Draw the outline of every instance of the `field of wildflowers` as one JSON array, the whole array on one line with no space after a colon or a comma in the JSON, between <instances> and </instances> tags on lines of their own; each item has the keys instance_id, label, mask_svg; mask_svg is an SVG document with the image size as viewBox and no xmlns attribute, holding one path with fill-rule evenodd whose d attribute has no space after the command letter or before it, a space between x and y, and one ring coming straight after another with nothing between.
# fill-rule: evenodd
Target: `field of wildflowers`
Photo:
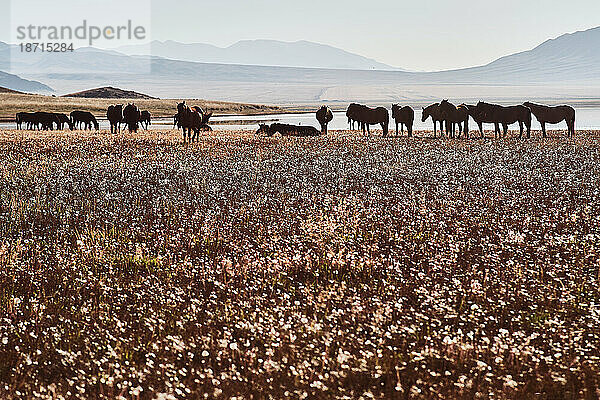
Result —
<instances>
[{"instance_id":1,"label":"field of wildflowers","mask_svg":"<svg viewBox=\"0 0 600 400\"><path fill-rule=\"evenodd\" d=\"M185 398L292 399L337 398L597 398L600 394L600 137L591 131L574 138L453 141L359 136L348 132L335 132L323 138L262 138L249 132L215 133L195 144L183 145L177 132L114 136L105 133L1 131L0 144L0 398L181 399Z\"/></svg>"}]
</instances>

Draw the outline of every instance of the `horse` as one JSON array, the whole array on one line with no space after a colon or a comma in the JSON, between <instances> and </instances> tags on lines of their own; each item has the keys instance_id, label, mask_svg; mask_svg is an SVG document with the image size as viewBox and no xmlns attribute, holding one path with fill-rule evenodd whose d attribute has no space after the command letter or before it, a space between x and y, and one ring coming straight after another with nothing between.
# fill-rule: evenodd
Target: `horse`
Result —
<instances>
[{"instance_id":1,"label":"horse","mask_svg":"<svg viewBox=\"0 0 600 400\"><path fill-rule=\"evenodd\" d=\"M318 111L316 113L316 118L319 123L320 123L321 127L321 131L324 135L328 133L328 123L332 121L333 117L333 114L329 107L322 105Z\"/></svg>"},{"instance_id":2,"label":"horse","mask_svg":"<svg viewBox=\"0 0 600 400\"><path fill-rule=\"evenodd\" d=\"M60 123L56 114L47 112L35 112L32 118L36 126L40 126L44 130L53 130L53 124L56 123L58 128Z\"/></svg>"},{"instance_id":3,"label":"horse","mask_svg":"<svg viewBox=\"0 0 600 400\"><path fill-rule=\"evenodd\" d=\"M261 134L265 134L268 136L272 136L277 133L279 133L283 136L310 137L320 136L322 132L315 128L311 126L300 126L285 124L278 123L274 123L270 125L264 124L259 124L259 128L255 134L257 135Z\"/></svg>"},{"instance_id":4,"label":"horse","mask_svg":"<svg viewBox=\"0 0 600 400\"><path fill-rule=\"evenodd\" d=\"M532 114L530 109L522 105L505 107L498 105L486 103L480 101L477 106L487 118L494 121L497 125L501 124L503 128L503 137L506 136L508 129L508 125L519 122L520 132L519 138L522 138L524 124L527 129L527 138L530 138ZM498 128L496 131L495 138L500 133Z\"/></svg>"},{"instance_id":5,"label":"horse","mask_svg":"<svg viewBox=\"0 0 600 400\"><path fill-rule=\"evenodd\" d=\"M127 125L129 132L137 132L139 128L140 119L141 117L141 113L138 107L134 103L130 103L123 109L123 122Z\"/></svg>"},{"instance_id":6,"label":"horse","mask_svg":"<svg viewBox=\"0 0 600 400\"><path fill-rule=\"evenodd\" d=\"M25 123L26 130L27 129L31 129L32 127L33 122L34 118L34 113L24 112L18 112L20 113L16 113L15 120L17 129L22 129L23 123Z\"/></svg>"},{"instance_id":7,"label":"horse","mask_svg":"<svg viewBox=\"0 0 600 400\"><path fill-rule=\"evenodd\" d=\"M356 103L351 103L348 108L346 112L346 115L348 119L348 122L350 130L354 130L355 122L359 125L359 129L364 126L355 118L355 114L359 108L362 106Z\"/></svg>"},{"instance_id":8,"label":"horse","mask_svg":"<svg viewBox=\"0 0 600 400\"><path fill-rule=\"evenodd\" d=\"M414 111L411 107L407 106L401 107L397 104L392 104L392 117L395 121L396 127L396 135L398 135L398 129L399 123L403 135L404 131L404 125L406 125L408 133L408 137L412 136L413 127L414 119Z\"/></svg>"},{"instance_id":9,"label":"horse","mask_svg":"<svg viewBox=\"0 0 600 400\"><path fill-rule=\"evenodd\" d=\"M70 117L72 125L76 128L81 128L82 125L84 129L92 129L92 124L97 131L99 129L99 125L96 119L91 112L83 111L76 110L70 113Z\"/></svg>"},{"instance_id":10,"label":"horse","mask_svg":"<svg viewBox=\"0 0 600 400\"><path fill-rule=\"evenodd\" d=\"M149 111L143 110L145 111L141 111L140 120L140 124L143 128L145 123L145 127L144 129L148 130L148 128L151 123L151 114Z\"/></svg>"},{"instance_id":11,"label":"horse","mask_svg":"<svg viewBox=\"0 0 600 400\"><path fill-rule=\"evenodd\" d=\"M468 127L469 113L467 108L461 105L462 106L457 107L446 99L441 102L439 108L442 117L446 124L446 132L449 137L454 138L455 136L455 126L457 123L459 128L458 133L458 137L460 137L464 127L465 138L468 138L469 129Z\"/></svg>"},{"instance_id":12,"label":"horse","mask_svg":"<svg viewBox=\"0 0 600 400\"><path fill-rule=\"evenodd\" d=\"M497 136L500 132L499 123L494 121L493 117L485 114L483 109L482 109L476 105L462 104L462 106L466 107L471 117L477 123L480 132L481 138L484 138L483 123L494 123L495 127L495 133Z\"/></svg>"},{"instance_id":13,"label":"horse","mask_svg":"<svg viewBox=\"0 0 600 400\"><path fill-rule=\"evenodd\" d=\"M440 107L440 103L434 103L422 109L422 122L425 122L430 116L434 124L434 139L436 136L436 130L437 122L441 123L440 124L440 130L443 135L443 117L441 113Z\"/></svg>"},{"instance_id":14,"label":"horse","mask_svg":"<svg viewBox=\"0 0 600 400\"><path fill-rule=\"evenodd\" d=\"M557 106L549 106L537 104L530 102L525 102L523 105L531 110L533 114L540 123L542 128L543 138L547 137L545 127L546 123L555 124L565 121L568 129L568 136L571 137L575 135L575 110L573 107L565 105Z\"/></svg>"},{"instance_id":15,"label":"horse","mask_svg":"<svg viewBox=\"0 0 600 400\"><path fill-rule=\"evenodd\" d=\"M382 128L384 137L388 135L389 115L388 110L383 107L371 108L366 106L353 103L349 107L346 114L350 113L352 119L359 122L361 125L363 133L370 135L370 125L380 124Z\"/></svg>"},{"instance_id":16,"label":"horse","mask_svg":"<svg viewBox=\"0 0 600 400\"><path fill-rule=\"evenodd\" d=\"M74 128L70 118L66 115L62 113L55 113L54 115L56 116L57 122L57 127L60 131L64 129L64 125L67 124L70 130L73 130Z\"/></svg>"},{"instance_id":17,"label":"horse","mask_svg":"<svg viewBox=\"0 0 600 400\"><path fill-rule=\"evenodd\" d=\"M122 103L117 105L109 105L107 112L107 119L109 120L110 124L111 133L121 133L121 124L123 121L123 107Z\"/></svg>"},{"instance_id":18,"label":"horse","mask_svg":"<svg viewBox=\"0 0 600 400\"><path fill-rule=\"evenodd\" d=\"M201 125L202 125L202 114L198 110L199 107L191 108L185 104L185 100L177 105L177 123L183 130L183 138L185 143L187 135L188 141L192 141L198 138ZM192 132L194 133L192 137Z\"/></svg>"}]
</instances>

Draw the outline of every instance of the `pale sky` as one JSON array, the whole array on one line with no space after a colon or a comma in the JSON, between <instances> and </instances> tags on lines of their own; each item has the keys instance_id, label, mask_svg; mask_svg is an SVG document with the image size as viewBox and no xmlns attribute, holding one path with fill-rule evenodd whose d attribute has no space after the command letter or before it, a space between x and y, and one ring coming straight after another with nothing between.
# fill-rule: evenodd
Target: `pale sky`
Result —
<instances>
[{"instance_id":1,"label":"pale sky","mask_svg":"<svg viewBox=\"0 0 600 400\"><path fill-rule=\"evenodd\" d=\"M23 9L27 9L29 18L37 20L48 14L39 4L52 4L62 15L60 23L71 17L76 25L82 18L111 20L115 14L125 18L123 4L137 3L136 7L151 11L151 39L209 43L219 46L227 46L243 39L273 39L286 41L307 40L330 45L371 58L390 65L415 70L438 70L481 65L508 54L529 49L548 39L569 32L588 29L600 25L600 0L510 0L494 1L454 0L450 1L436 0L405 1L397 0L302 0L221 0L217 1L179 0L169 2L154 0L52 0L0 0L0 41L10 41L12 30L6 10L17 9L17 15Z\"/></svg>"}]
</instances>

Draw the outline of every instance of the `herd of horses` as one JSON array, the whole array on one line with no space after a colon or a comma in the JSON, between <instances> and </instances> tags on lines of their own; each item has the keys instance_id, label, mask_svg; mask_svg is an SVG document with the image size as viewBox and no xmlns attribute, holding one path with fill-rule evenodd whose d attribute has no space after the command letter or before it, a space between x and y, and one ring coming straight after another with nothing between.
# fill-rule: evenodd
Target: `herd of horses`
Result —
<instances>
[{"instance_id":1,"label":"herd of horses","mask_svg":"<svg viewBox=\"0 0 600 400\"><path fill-rule=\"evenodd\" d=\"M62 113L40 112L20 112L16 114L15 120L17 129L42 130L63 130L67 125L70 130L78 129L87 130L99 130L99 124L97 119L92 113L87 111L76 110L71 112L68 116ZM121 124L125 124L130 132L137 132L140 127L147 129L151 122L151 114L147 111L140 111L138 107L133 104L128 104L127 106L119 105L112 105L108 107L107 114L107 119L110 121L111 133L121 132Z\"/></svg>"},{"instance_id":2,"label":"herd of horses","mask_svg":"<svg viewBox=\"0 0 600 400\"><path fill-rule=\"evenodd\" d=\"M519 139L523 136L525 129L528 139L531 134L532 114L538 120L541 126L543 137L547 137L546 124L554 124L566 122L569 137L575 136L575 110L569 106L549 106L527 102L520 105L504 106L479 101L476 105L462 104L456 106L445 99L438 103L432 104L422 109L422 122L426 122L430 117L433 123L434 138L436 136L439 123L440 135L445 135L450 138L459 138L464 134L465 138L469 138L469 120L472 119L477 123L481 137L484 137L483 123L494 124L495 138L506 137L509 125L518 123L520 130ZM370 134L370 125L380 125L384 136L388 136L390 117L388 110L383 107L372 108L364 105L351 103L346 111L346 115L351 131L357 127L362 130L364 134ZM274 124L270 126L261 124L255 134L265 134L271 136L277 133L286 136L314 136L327 133L327 124L334 118L331 111L327 106L323 106L316 112L316 117L321 126L321 132L309 127L281 124ZM391 110L396 127L396 135L406 127L408 136L412 138L415 115L414 109L409 106L401 106L393 103Z\"/></svg>"},{"instance_id":3,"label":"herd of horses","mask_svg":"<svg viewBox=\"0 0 600 400\"><path fill-rule=\"evenodd\" d=\"M434 137L436 137L439 123L440 135L445 135L450 138L459 138L464 134L465 138L469 138L469 120L473 119L478 125L480 136L484 137L483 123L494 124L495 138L507 136L509 125L518 123L520 130L519 139L526 132L528 139L531 134L532 115L538 120L541 126L543 137L546 137L546 124L567 123L568 137L575 136L575 110L569 106L550 106L526 102L520 105L504 106L479 101L476 105L462 104L456 106L445 99L438 103L432 104L422 109L422 123L432 118ZM99 129L98 121L91 112L76 110L67 115L59 113L39 112L21 112L16 114L17 128L51 130L55 128L62 130L66 125L71 129ZM213 113L206 112L199 106L188 106L184 101L177 104L177 112L173 117L173 126L183 130L183 140L191 142L199 140L200 132L212 131L208 123ZM384 107L373 108L352 102L347 109L346 114L351 131L358 127L365 134L370 134L370 125L380 125L384 136L388 136L390 117L388 110ZM133 102L124 106L120 104L109 106L106 114L110 125L111 133L121 132L121 124L125 124L130 132L137 132L140 127L147 129L151 122L151 114L147 111L141 111ZM321 131L311 126L303 126L275 123L270 125L260 124L256 134L272 136L278 133L283 136L297 136L306 137L327 134L328 125L333 119L333 112L326 106L321 106L316 113L316 118L321 127ZM391 108L391 116L396 126L396 136L406 128L408 137L412 137L415 115L414 108L393 104Z\"/></svg>"}]
</instances>

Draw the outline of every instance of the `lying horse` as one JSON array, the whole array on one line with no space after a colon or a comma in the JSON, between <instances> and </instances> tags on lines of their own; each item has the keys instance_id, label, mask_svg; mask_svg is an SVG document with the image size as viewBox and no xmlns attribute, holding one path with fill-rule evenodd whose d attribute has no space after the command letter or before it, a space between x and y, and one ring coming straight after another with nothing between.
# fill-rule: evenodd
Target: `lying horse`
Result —
<instances>
[{"instance_id":1,"label":"lying horse","mask_svg":"<svg viewBox=\"0 0 600 400\"><path fill-rule=\"evenodd\" d=\"M130 133L135 132L139 129L139 125L141 117L141 113L138 107L135 104L131 103L124 108L123 113L123 121L127 126Z\"/></svg>"},{"instance_id":2,"label":"lying horse","mask_svg":"<svg viewBox=\"0 0 600 400\"><path fill-rule=\"evenodd\" d=\"M353 120L358 121L361 125L363 133L370 135L370 125L379 124L381 125L383 132L383 136L387 136L388 132L389 118L389 114L387 109L383 107L371 108L366 106L353 103L348 107L347 113Z\"/></svg>"},{"instance_id":3,"label":"lying horse","mask_svg":"<svg viewBox=\"0 0 600 400\"><path fill-rule=\"evenodd\" d=\"M425 122L430 116L434 124L434 139L436 136L436 131L437 123L440 122L440 127L441 135L443 132L443 122L444 120L440 108L440 103L436 103L428 106L422 109L422 122Z\"/></svg>"},{"instance_id":4,"label":"lying horse","mask_svg":"<svg viewBox=\"0 0 600 400\"><path fill-rule=\"evenodd\" d=\"M469 114L468 109L464 106L456 106L447 100L443 100L440 104L439 109L442 117L446 124L446 132L449 137L454 138L455 136L455 126L457 123L459 128L458 133L458 137L460 137L463 130L466 138L468 138L469 128L468 129Z\"/></svg>"},{"instance_id":5,"label":"lying horse","mask_svg":"<svg viewBox=\"0 0 600 400\"><path fill-rule=\"evenodd\" d=\"M404 126L406 125L408 133L408 137L412 136L413 125L414 121L414 111L411 107L407 106L401 107L397 104L392 104L392 117L395 121L396 127L396 135L398 135L398 129L399 123L403 135L404 131Z\"/></svg>"},{"instance_id":6,"label":"lying horse","mask_svg":"<svg viewBox=\"0 0 600 400\"><path fill-rule=\"evenodd\" d=\"M143 110L145 111L141 111L140 120L140 124L143 128L145 123L145 127L144 129L148 130L148 128L151 123L151 115L149 111Z\"/></svg>"},{"instance_id":7,"label":"lying horse","mask_svg":"<svg viewBox=\"0 0 600 400\"><path fill-rule=\"evenodd\" d=\"M321 131L323 134L327 134L328 130L328 123L332 121L333 117L333 114L331 110L327 106L323 105L316 113L316 118L319 123L320 123L321 127Z\"/></svg>"},{"instance_id":8,"label":"lying horse","mask_svg":"<svg viewBox=\"0 0 600 400\"><path fill-rule=\"evenodd\" d=\"M300 126L285 124L275 123L270 126L266 124L259 124L259 128L256 132L256 135L262 134L266 134L268 136L272 136L276 133L278 133L282 136L310 137L318 136L322 133L317 129L311 126Z\"/></svg>"},{"instance_id":9,"label":"lying horse","mask_svg":"<svg viewBox=\"0 0 600 400\"><path fill-rule=\"evenodd\" d=\"M522 105L505 107L498 105L486 103L480 101L477 106L478 108L488 120L492 120L497 126L495 138L500 134L498 126L501 124L503 128L503 135L505 138L508 130L508 125L519 122L520 132L519 138L522 138L524 124L527 129L527 138L530 138L531 126L531 122L532 118L530 109Z\"/></svg>"},{"instance_id":10,"label":"lying horse","mask_svg":"<svg viewBox=\"0 0 600 400\"><path fill-rule=\"evenodd\" d=\"M121 129L121 123L123 123L123 104L117 105L109 105L107 112L107 119L109 120L110 124L111 133L120 133Z\"/></svg>"},{"instance_id":11,"label":"lying horse","mask_svg":"<svg viewBox=\"0 0 600 400\"><path fill-rule=\"evenodd\" d=\"M568 129L568 136L571 137L575 135L575 109L572 107L564 105L560 106L554 106L554 107L537 104L525 101L524 106L529 108L533 114L540 123L542 128L543 137L546 137L546 123L555 124L565 121Z\"/></svg>"},{"instance_id":12,"label":"lying horse","mask_svg":"<svg viewBox=\"0 0 600 400\"><path fill-rule=\"evenodd\" d=\"M93 114L89 112L77 110L70 113L70 117L72 125L76 128L81 129L92 129L92 124L97 131L99 129L99 125L96 119Z\"/></svg>"}]
</instances>

